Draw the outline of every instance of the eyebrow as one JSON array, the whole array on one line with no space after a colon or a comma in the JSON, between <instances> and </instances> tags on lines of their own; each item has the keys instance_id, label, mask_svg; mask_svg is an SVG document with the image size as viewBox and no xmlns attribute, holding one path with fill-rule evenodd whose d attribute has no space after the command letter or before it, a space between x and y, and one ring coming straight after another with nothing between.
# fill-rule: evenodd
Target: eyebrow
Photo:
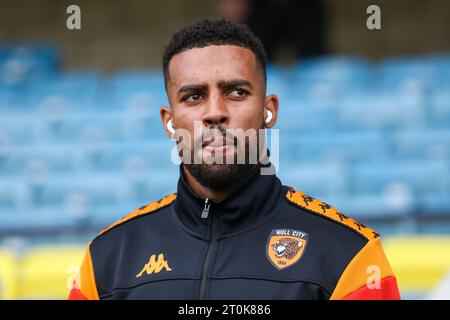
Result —
<instances>
[{"instance_id":1,"label":"eyebrow","mask_svg":"<svg viewBox=\"0 0 450 320\"><path fill-rule=\"evenodd\" d=\"M236 87L242 86L246 86L252 88L253 88L253 84L249 81L244 79L235 79L231 80L225 80L219 81L218 85L220 89L224 90ZM177 95L179 95L186 92L199 91L204 91L207 89L208 85L205 83L202 83L198 84L190 84L181 86L177 93Z\"/></svg>"},{"instance_id":2,"label":"eyebrow","mask_svg":"<svg viewBox=\"0 0 450 320\"><path fill-rule=\"evenodd\" d=\"M241 86L246 86L252 88L253 86L253 85L250 81L243 79L233 79L235 80L221 81L219 83L219 88L224 89L228 89Z\"/></svg>"},{"instance_id":3,"label":"eyebrow","mask_svg":"<svg viewBox=\"0 0 450 320\"><path fill-rule=\"evenodd\" d=\"M177 93L179 95L182 93L187 92L198 91L202 91L206 89L207 88L207 84L188 84L190 85L185 85L181 86Z\"/></svg>"}]
</instances>

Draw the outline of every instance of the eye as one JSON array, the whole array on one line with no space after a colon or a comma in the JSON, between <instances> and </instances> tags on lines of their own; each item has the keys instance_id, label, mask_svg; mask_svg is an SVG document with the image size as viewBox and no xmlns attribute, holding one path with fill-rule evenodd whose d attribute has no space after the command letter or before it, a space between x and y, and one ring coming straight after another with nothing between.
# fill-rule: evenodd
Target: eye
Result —
<instances>
[{"instance_id":1,"label":"eye","mask_svg":"<svg viewBox=\"0 0 450 320\"><path fill-rule=\"evenodd\" d=\"M237 89L230 91L229 95L233 97L245 97L248 93L248 91L243 89Z\"/></svg>"},{"instance_id":2,"label":"eye","mask_svg":"<svg viewBox=\"0 0 450 320\"><path fill-rule=\"evenodd\" d=\"M190 95L184 98L183 101L192 102L199 101L201 99L201 95L199 94L193 94L191 95Z\"/></svg>"}]
</instances>

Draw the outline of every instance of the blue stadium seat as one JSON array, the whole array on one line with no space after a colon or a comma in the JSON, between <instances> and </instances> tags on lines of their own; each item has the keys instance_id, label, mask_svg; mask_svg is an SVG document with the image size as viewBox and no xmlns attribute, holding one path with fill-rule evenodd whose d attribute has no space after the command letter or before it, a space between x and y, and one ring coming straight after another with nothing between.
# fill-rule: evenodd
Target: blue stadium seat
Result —
<instances>
[{"instance_id":1,"label":"blue stadium seat","mask_svg":"<svg viewBox=\"0 0 450 320\"><path fill-rule=\"evenodd\" d=\"M400 57L384 60L378 67L379 74L381 77L385 89L394 92L403 92L412 94L423 93L425 94L437 88L446 88L450 84L450 80L448 71L450 67L450 57L435 57L431 56L427 58L421 57Z\"/></svg>"},{"instance_id":2,"label":"blue stadium seat","mask_svg":"<svg viewBox=\"0 0 450 320\"><path fill-rule=\"evenodd\" d=\"M443 160L450 159L450 129L427 129L429 130L411 131L402 131L396 132L392 135L394 155L398 159L416 159L420 160L435 159L441 159Z\"/></svg>"},{"instance_id":3,"label":"blue stadium seat","mask_svg":"<svg viewBox=\"0 0 450 320\"><path fill-rule=\"evenodd\" d=\"M0 65L2 65L6 59L7 59L10 54L10 49L2 43L0 43Z\"/></svg>"},{"instance_id":4,"label":"blue stadium seat","mask_svg":"<svg viewBox=\"0 0 450 320\"><path fill-rule=\"evenodd\" d=\"M36 121L36 117L31 114L26 115L24 114L19 115L13 114L6 114L0 113L0 136L3 141L7 141L11 145L32 143L35 138Z\"/></svg>"},{"instance_id":5,"label":"blue stadium seat","mask_svg":"<svg viewBox=\"0 0 450 320\"><path fill-rule=\"evenodd\" d=\"M390 158L390 146L384 135L380 132L368 131L361 131L359 132L347 132L328 134L325 132L314 134L281 135L280 140L281 149L284 154L283 156L287 156L290 161L302 160L313 161L338 161L348 163L358 161L377 161Z\"/></svg>"},{"instance_id":6,"label":"blue stadium seat","mask_svg":"<svg viewBox=\"0 0 450 320\"><path fill-rule=\"evenodd\" d=\"M435 194L429 193L422 196L417 199L419 206L418 215L423 216L446 217L450 217L450 198L449 196L450 192L449 188L447 193Z\"/></svg>"},{"instance_id":7,"label":"blue stadium seat","mask_svg":"<svg viewBox=\"0 0 450 320\"><path fill-rule=\"evenodd\" d=\"M24 84L31 79L54 73L59 65L60 61L60 56L59 49L53 44L36 43L34 44L28 43L30 44L4 44L2 47L2 52L0 62L0 83L9 87L16 87Z\"/></svg>"},{"instance_id":8,"label":"blue stadium seat","mask_svg":"<svg viewBox=\"0 0 450 320\"><path fill-rule=\"evenodd\" d=\"M27 110L37 109L40 113L59 112L75 112L80 111L89 112L96 109L96 104L100 94L100 82L101 78L98 72L92 71L80 71L76 72L70 72L61 74L45 81L37 80L30 83L27 90L28 94Z\"/></svg>"},{"instance_id":9,"label":"blue stadium seat","mask_svg":"<svg viewBox=\"0 0 450 320\"><path fill-rule=\"evenodd\" d=\"M314 98L322 98L326 96L333 98L339 97L344 93L364 91L368 90L373 78L372 66L364 59L352 57L324 57L320 58L313 58L300 62L295 69L296 75L296 89Z\"/></svg>"},{"instance_id":10,"label":"blue stadium seat","mask_svg":"<svg viewBox=\"0 0 450 320\"><path fill-rule=\"evenodd\" d=\"M0 215L9 212L19 204L20 200L20 183L17 182L15 177L7 177L0 175Z\"/></svg>"},{"instance_id":11,"label":"blue stadium seat","mask_svg":"<svg viewBox=\"0 0 450 320\"><path fill-rule=\"evenodd\" d=\"M291 163L281 163L279 170L279 175L283 182L311 196L338 195L344 194L348 191L347 178L345 167L331 163L302 163L298 165Z\"/></svg>"},{"instance_id":12,"label":"blue stadium seat","mask_svg":"<svg viewBox=\"0 0 450 320\"><path fill-rule=\"evenodd\" d=\"M26 175L29 170L33 170L33 166L37 164L44 166L49 173L56 173L73 172L77 166L77 162L79 150L69 145L42 144L42 145L11 146L3 157L0 155L0 176L9 177Z\"/></svg>"},{"instance_id":13,"label":"blue stadium seat","mask_svg":"<svg viewBox=\"0 0 450 320\"><path fill-rule=\"evenodd\" d=\"M148 107L140 106L138 109L132 108L123 111L122 122L123 138L128 141L148 139L149 140L166 139L167 137L159 113L159 107L155 105L153 106L148 105Z\"/></svg>"},{"instance_id":14,"label":"blue stadium seat","mask_svg":"<svg viewBox=\"0 0 450 320\"><path fill-rule=\"evenodd\" d=\"M70 174L43 174L43 178L37 177L29 178L25 181L28 194L28 204L31 208L36 207L58 206L60 207L65 206L72 195L80 195L86 198L89 205L106 204L119 204L121 181L120 177L116 176L111 173L84 174L80 173Z\"/></svg>"},{"instance_id":15,"label":"blue stadium seat","mask_svg":"<svg viewBox=\"0 0 450 320\"><path fill-rule=\"evenodd\" d=\"M173 165L171 158L171 151L175 143L170 142L169 140L165 141L156 140L152 141L137 140L132 142L122 143L107 144L103 150L98 160L97 164L91 162L89 167L97 169L106 168L113 170L125 170L130 167L133 168L133 163L144 163L149 168L167 168ZM84 153L84 158L89 166L89 153ZM134 159L141 159L139 160L132 160Z\"/></svg>"},{"instance_id":16,"label":"blue stadium seat","mask_svg":"<svg viewBox=\"0 0 450 320\"><path fill-rule=\"evenodd\" d=\"M410 105L405 101L404 96L387 94L381 93L366 95L368 94L349 96L344 99L338 115L339 127L345 129L350 129L359 130L363 129L384 130L392 130L405 128L412 129L419 129L426 126L426 119L424 105Z\"/></svg>"},{"instance_id":17,"label":"blue stadium seat","mask_svg":"<svg viewBox=\"0 0 450 320\"><path fill-rule=\"evenodd\" d=\"M442 90L434 92L433 93L430 98L429 126L433 128L449 128L450 124L450 88L447 90Z\"/></svg>"},{"instance_id":18,"label":"blue stadium seat","mask_svg":"<svg viewBox=\"0 0 450 320\"><path fill-rule=\"evenodd\" d=\"M419 161L410 160L406 161L381 161L373 163L365 163L356 165L352 167L352 189L355 194L365 193L374 194L382 194L390 191L391 188L398 189L405 190L415 196L420 196L423 194L432 192L439 193L446 192L448 183L447 181L448 163L445 161Z\"/></svg>"},{"instance_id":19,"label":"blue stadium seat","mask_svg":"<svg viewBox=\"0 0 450 320\"><path fill-rule=\"evenodd\" d=\"M137 111L149 107L152 111L154 107L159 115L159 107L164 104L168 104L165 93L164 80L162 72L154 70L148 70L150 71L126 72L121 72L113 76L108 83L107 88L111 94L112 103L118 108L127 110L130 109Z\"/></svg>"},{"instance_id":20,"label":"blue stadium seat","mask_svg":"<svg viewBox=\"0 0 450 320\"><path fill-rule=\"evenodd\" d=\"M405 217L417 206L413 198L411 201L396 202L380 195L364 194L366 195L340 196L325 196L322 200L331 205L349 217L362 221L369 218L371 221L384 219Z\"/></svg>"},{"instance_id":21,"label":"blue stadium seat","mask_svg":"<svg viewBox=\"0 0 450 320\"><path fill-rule=\"evenodd\" d=\"M276 128L291 134L298 134L305 131L310 132L332 132L336 127L336 111L322 108L309 100L296 100L283 104L285 105L280 105L278 118Z\"/></svg>"},{"instance_id":22,"label":"blue stadium seat","mask_svg":"<svg viewBox=\"0 0 450 320\"><path fill-rule=\"evenodd\" d=\"M134 210L140 207L146 203L134 200L129 202L118 205L99 205L94 207L89 210L86 219L88 224L99 231L104 229L108 227Z\"/></svg>"},{"instance_id":23,"label":"blue stadium seat","mask_svg":"<svg viewBox=\"0 0 450 320\"><path fill-rule=\"evenodd\" d=\"M39 114L40 118L36 122L35 139L42 143L48 142L57 143L71 142L76 143L84 143L89 146L95 144L123 139L123 133L122 126L123 118L121 114L113 112L108 113L104 112L93 112L85 113L79 112L75 113L55 111L53 111L43 114Z\"/></svg>"},{"instance_id":24,"label":"blue stadium seat","mask_svg":"<svg viewBox=\"0 0 450 320\"><path fill-rule=\"evenodd\" d=\"M25 109L26 103L26 93L20 90L2 87L0 84L0 119L14 112L18 112Z\"/></svg>"},{"instance_id":25,"label":"blue stadium seat","mask_svg":"<svg viewBox=\"0 0 450 320\"><path fill-rule=\"evenodd\" d=\"M82 219L71 215L65 212L63 208L59 207L48 207L36 208L24 210L17 209L12 212L11 211L0 214L0 233L4 231L7 232L16 232L21 233L31 231L40 230L41 232L44 230L51 230L54 232L60 232L66 228L74 228Z\"/></svg>"},{"instance_id":26,"label":"blue stadium seat","mask_svg":"<svg viewBox=\"0 0 450 320\"><path fill-rule=\"evenodd\" d=\"M267 71L266 69L267 77L267 94L276 94L280 100L280 104L282 105L290 100L295 96L296 92L292 88L293 81L295 80L294 75L291 69L273 63L267 65Z\"/></svg>"}]
</instances>

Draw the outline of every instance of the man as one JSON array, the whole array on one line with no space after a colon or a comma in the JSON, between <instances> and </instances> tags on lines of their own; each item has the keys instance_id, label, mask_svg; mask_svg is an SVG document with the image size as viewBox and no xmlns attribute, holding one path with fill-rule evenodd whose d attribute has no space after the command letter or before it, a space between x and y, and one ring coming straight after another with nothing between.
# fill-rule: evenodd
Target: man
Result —
<instances>
[{"instance_id":1,"label":"man","mask_svg":"<svg viewBox=\"0 0 450 320\"><path fill-rule=\"evenodd\" d=\"M193 24L174 34L164 53L163 68L170 107L161 107L161 118L168 136L177 140L178 150L182 161L177 192L137 209L100 233L89 245L77 279L70 294L70 299L399 299L395 277L383 252L379 236L376 232L339 212L331 206L282 184L271 169L264 145L258 145L256 159L252 146L264 140L261 129L273 127L277 119L278 100L275 95L266 96L266 57L262 44L245 26L225 20L210 20L206 19ZM257 133L238 142L238 135L232 128Z\"/></svg>"}]
</instances>

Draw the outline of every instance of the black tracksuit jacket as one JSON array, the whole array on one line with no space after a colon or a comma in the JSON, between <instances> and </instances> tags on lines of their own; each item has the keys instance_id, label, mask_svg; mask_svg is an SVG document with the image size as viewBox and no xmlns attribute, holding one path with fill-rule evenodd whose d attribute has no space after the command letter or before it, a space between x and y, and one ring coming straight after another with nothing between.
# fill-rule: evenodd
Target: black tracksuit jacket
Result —
<instances>
[{"instance_id":1,"label":"black tracksuit jacket","mask_svg":"<svg viewBox=\"0 0 450 320\"><path fill-rule=\"evenodd\" d=\"M378 233L345 215L329 205L282 184L276 175L261 175L258 166L226 200L218 202L204 199L196 195L187 183L181 166L177 192L135 210L103 231L89 244L77 278L69 295L69 299L310 299L398 299L399 295L394 274L384 254Z\"/></svg>"}]
</instances>

